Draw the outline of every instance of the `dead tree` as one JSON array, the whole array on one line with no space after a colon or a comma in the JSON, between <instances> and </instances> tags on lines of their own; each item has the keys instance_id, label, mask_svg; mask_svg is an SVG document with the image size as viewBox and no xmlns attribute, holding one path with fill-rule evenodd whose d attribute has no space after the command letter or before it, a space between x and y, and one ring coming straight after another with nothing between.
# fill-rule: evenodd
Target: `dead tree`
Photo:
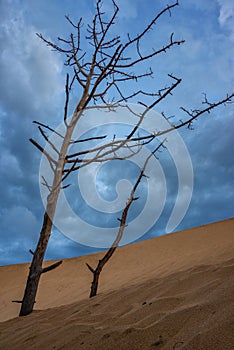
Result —
<instances>
[{"instance_id":1,"label":"dead tree","mask_svg":"<svg viewBox=\"0 0 234 350\"><path fill-rule=\"evenodd\" d=\"M115 240L112 245L107 251L103 257L103 258L99 260L97 265L95 269L93 268L87 263L86 264L88 268L93 274L93 279L91 285L90 293L89 297L91 298L97 295L99 280L100 275L105 265L110 259L116 250L119 244L124 233L124 230L127 225L126 223L129 210L134 201L138 200L140 198L135 196L136 191L143 177L148 177L145 173L146 168L148 163L150 159L163 145L166 140L164 140L146 159L138 177L130 193L130 195L121 216L121 219L118 219L120 222L118 233Z\"/></svg>"},{"instance_id":2,"label":"dead tree","mask_svg":"<svg viewBox=\"0 0 234 350\"><path fill-rule=\"evenodd\" d=\"M186 119L179 123L171 126L166 130L161 130L151 135L140 137L137 132L143 120L148 112L168 96L172 94L173 90L181 83L181 79L169 73L171 84L156 91L145 91L138 88L138 82L142 79L153 77L153 69L145 65L153 58L179 45L183 44L184 40L176 40L173 33L168 35L168 39L164 46L152 50L143 54L141 50L145 36L151 31L160 18L167 14L171 15L171 11L178 5L178 1L168 5L153 16L151 22L146 25L138 35L129 36L113 35L112 28L114 26L119 9L115 1L111 0L113 7L113 15L108 18L102 10L102 0L97 0L95 13L91 24L87 28L85 37L81 18L76 24L70 18L66 17L73 30L68 38L60 38L55 42L48 40L41 34L37 34L49 47L64 56L68 72L66 78L65 93L64 124L66 129L65 134L59 136L62 140L61 146L58 150L54 144L50 144L57 157L52 156L37 141L29 139L46 158L53 172L53 179L51 183L43 182L49 191L41 230L37 246L33 254L23 298L21 302L20 316L30 314L33 310L40 278L42 274L58 266L57 262L49 268L43 268L42 266L46 250L51 233L55 213L59 194L64 186L64 182L71 173L93 162L103 162L109 159L115 159L118 150L148 143L157 137L184 126L191 127L192 123L196 118L218 106L231 101L233 94L227 95L217 102L211 103L205 98L203 109L189 110L184 108L180 111L186 114ZM76 142L72 139L73 132L85 109L102 108L112 110L136 98L144 108L144 112L139 116L139 120L126 137L121 139L114 139L103 146L90 148L85 151L80 151L70 154L68 148ZM79 100L70 119L68 116L70 91L76 86L80 95ZM52 127L36 121L42 136L46 143L50 141L45 131L56 132ZM128 82L135 83L135 89L129 95L124 88ZM89 154L89 158L84 159L85 154ZM133 69L137 71L142 73L133 73ZM105 138L105 134L99 137ZM137 152L137 148L133 152Z\"/></svg>"}]
</instances>

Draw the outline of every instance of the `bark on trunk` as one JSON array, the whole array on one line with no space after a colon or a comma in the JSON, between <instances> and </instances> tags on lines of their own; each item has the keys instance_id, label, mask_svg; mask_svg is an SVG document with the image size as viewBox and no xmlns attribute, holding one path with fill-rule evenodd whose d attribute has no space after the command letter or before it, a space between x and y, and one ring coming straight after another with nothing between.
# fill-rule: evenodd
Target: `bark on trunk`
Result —
<instances>
[{"instance_id":1,"label":"bark on trunk","mask_svg":"<svg viewBox=\"0 0 234 350\"><path fill-rule=\"evenodd\" d=\"M67 131L61 148L60 153L55 172L53 181L53 185L50 193L47 198L47 205L46 210L44 216L43 223L38 243L35 252L33 252L33 259L30 268L20 312L18 316L25 316L31 313L33 309L36 297L39 281L42 273L49 271L59 266L61 262L54 264L49 268L42 269L42 266L49 239L51 234L52 226L58 198L61 188L62 179L64 166L65 164L65 159L71 138L72 133L75 125L75 118L73 118L71 125L67 127Z\"/></svg>"},{"instance_id":2,"label":"bark on trunk","mask_svg":"<svg viewBox=\"0 0 234 350\"><path fill-rule=\"evenodd\" d=\"M116 246L109 248L109 249L101 260L100 259L97 266L96 269L94 269L88 264L86 264L89 269L93 274L93 279L91 285L90 293L89 297L91 298L97 295L98 286L99 282L99 278L102 270L105 264L107 263L114 253L117 247L118 246Z\"/></svg>"},{"instance_id":3,"label":"bark on trunk","mask_svg":"<svg viewBox=\"0 0 234 350\"><path fill-rule=\"evenodd\" d=\"M115 240L112 245L105 254L103 258L99 261L96 268L94 269L88 264L86 263L87 266L92 273L93 275L93 280L91 286L90 294L89 296L90 298L96 296L98 287L99 279L102 270L104 266L109 260L112 256L117 248L122 237L126 226L126 222L129 209L132 204L136 199L137 201L139 197L135 197L135 193L140 183L143 176L147 176L144 173L147 165L150 159L161 146L163 145L164 141L160 143L160 144L146 159L142 169L131 191L130 196L122 213L121 219L119 219L120 223L118 234Z\"/></svg>"},{"instance_id":4,"label":"bark on trunk","mask_svg":"<svg viewBox=\"0 0 234 350\"><path fill-rule=\"evenodd\" d=\"M100 272L101 271L95 271L93 275L93 280L91 286L90 294L89 297L92 298L92 297L96 296L98 287Z\"/></svg>"},{"instance_id":5,"label":"bark on trunk","mask_svg":"<svg viewBox=\"0 0 234 350\"><path fill-rule=\"evenodd\" d=\"M26 286L19 316L25 316L31 313L33 310L34 305L38 288L40 277L43 271L42 265L47 245L50 235L52 226L52 222L47 213L45 213L44 218L43 225L41 231L40 236L36 250L35 250L28 277Z\"/></svg>"}]
</instances>

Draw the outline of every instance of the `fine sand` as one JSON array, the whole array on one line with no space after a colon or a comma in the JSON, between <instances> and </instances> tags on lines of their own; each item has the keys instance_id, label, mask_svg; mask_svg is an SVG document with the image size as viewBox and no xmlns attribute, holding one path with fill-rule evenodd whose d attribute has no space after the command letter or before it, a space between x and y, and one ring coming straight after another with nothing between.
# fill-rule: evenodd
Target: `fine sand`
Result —
<instances>
[{"instance_id":1,"label":"fine sand","mask_svg":"<svg viewBox=\"0 0 234 350\"><path fill-rule=\"evenodd\" d=\"M92 275L85 265L87 261L93 268L104 253L64 260L63 264L56 269L43 275L41 281L33 314L26 317L17 318L20 305L10 301L22 299L29 264L25 264L0 267L0 346L0 350L35 349L75 349L159 349L230 350L234 349L234 219L220 222L199 227L119 248L105 267L101 275L99 295L91 299L88 298Z\"/></svg>"}]
</instances>

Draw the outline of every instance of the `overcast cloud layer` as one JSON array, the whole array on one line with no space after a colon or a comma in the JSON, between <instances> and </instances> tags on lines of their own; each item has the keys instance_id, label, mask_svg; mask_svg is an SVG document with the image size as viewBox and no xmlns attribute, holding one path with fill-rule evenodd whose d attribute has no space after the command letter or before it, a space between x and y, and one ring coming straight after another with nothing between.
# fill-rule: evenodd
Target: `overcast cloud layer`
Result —
<instances>
[{"instance_id":1,"label":"overcast cloud layer","mask_svg":"<svg viewBox=\"0 0 234 350\"><path fill-rule=\"evenodd\" d=\"M43 215L43 207L39 191L38 176L40 154L28 141L29 137L39 138L36 128L31 124L35 118L54 127L60 123L63 114L65 73L62 57L51 51L36 37L35 32L41 32L52 38L68 33L69 28L64 18L64 14L70 14L72 18L77 19L81 16L86 20L91 18L94 8L94 1L80 2L78 9L76 0L62 1L30 0L16 1L6 0L0 2L0 144L1 207L0 214L0 264L22 263L31 259L28 250L34 248L38 238ZM187 42L181 47L177 48L158 58L152 65L155 69L155 78L147 90L161 87L158 82L166 83L166 73L172 73L183 79L183 83L173 96L158 106L158 112L164 111L169 115L177 115L179 105L193 108L201 106L202 92L207 92L212 101L225 96L227 92L231 92L234 82L234 54L233 50L234 38L234 4L232 0L180 0L180 6L174 10L170 18L167 14L145 41L145 46L150 48L174 32L179 39L184 38ZM233 161L234 147L234 118L233 105L227 105L202 118L196 122L194 131L184 130L181 133L189 151L193 163L194 173L194 188L192 200L188 212L176 230L192 227L233 217L234 187L234 165ZM159 8L163 1L152 2L132 1L117 0L120 7L119 24L123 33L128 31L137 32L139 23L150 21L153 12ZM167 222L176 199L177 191L177 178L175 166L166 150L160 156L160 161L166 176L167 186L167 201L159 222L142 238L147 239L164 233ZM54 229L49 245L46 258L53 259L83 255L97 250L73 242ZM113 189L119 176L123 173L120 166L109 168L105 166L98 179L98 189L105 199L112 200ZM77 207L85 221L92 216L92 222L104 226L114 222L120 213L108 218L89 208L83 202L82 208L78 202ZM131 180L136 170L126 166L126 178ZM131 212L132 217L136 216L140 209L141 201ZM74 102L77 96L74 90L72 98ZM105 10L112 11L107 4ZM114 179L114 184L110 182L110 177ZM144 204L145 197L141 196Z\"/></svg>"}]
</instances>

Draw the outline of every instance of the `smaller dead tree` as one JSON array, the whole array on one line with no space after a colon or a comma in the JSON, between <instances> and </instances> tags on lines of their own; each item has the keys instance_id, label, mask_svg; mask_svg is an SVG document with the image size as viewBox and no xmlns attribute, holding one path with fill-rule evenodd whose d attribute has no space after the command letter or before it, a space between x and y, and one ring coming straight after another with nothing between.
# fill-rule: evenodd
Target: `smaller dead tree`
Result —
<instances>
[{"instance_id":1,"label":"smaller dead tree","mask_svg":"<svg viewBox=\"0 0 234 350\"><path fill-rule=\"evenodd\" d=\"M123 235L125 228L127 225L126 223L129 210L133 202L140 198L135 196L136 191L143 177L147 177L145 173L145 170L150 159L161 147L164 147L165 140L161 142L157 148L151 153L149 155L146 159L139 175L131 191L130 196L128 200L122 213L121 219L118 219L120 222L118 233L116 238L112 245L105 254L102 259L99 260L97 265L95 269L93 268L87 263L86 264L89 269L93 275L93 279L91 285L90 293L89 297L91 298L97 295L99 280L100 275L103 269L106 264L110 259L116 250Z\"/></svg>"}]
</instances>

